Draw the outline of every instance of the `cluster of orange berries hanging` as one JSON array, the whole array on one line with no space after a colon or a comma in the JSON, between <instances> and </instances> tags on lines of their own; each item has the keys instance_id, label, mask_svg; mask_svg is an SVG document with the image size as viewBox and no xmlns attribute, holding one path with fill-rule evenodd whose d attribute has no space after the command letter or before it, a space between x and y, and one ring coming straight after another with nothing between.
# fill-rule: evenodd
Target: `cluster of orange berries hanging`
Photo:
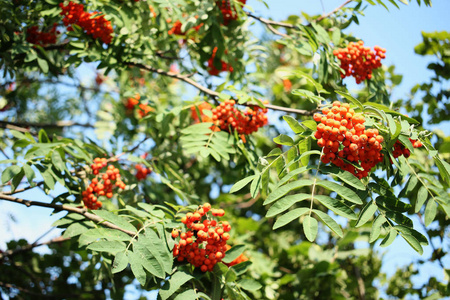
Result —
<instances>
[{"instance_id":1,"label":"cluster of orange berries hanging","mask_svg":"<svg viewBox=\"0 0 450 300\"><path fill-rule=\"evenodd\" d=\"M214 266L224 258L227 249L226 244L230 237L229 232L231 228L230 224L226 221L217 221L211 218L208 213L210 212L212 216L218 217L222 217L225 213L223 209L212 209L210 204L206 203L193 212L188 213L180 220L186 227L186 231L173 229L172 236L174 239L180 237L179 242L174 245L173 251L173 255L180 262L185 260L204 272L213 270Z\"/></svg>"},{"instance_id":2,"label":"cluster of orange berries hanging","mask_svg":"<svg viewBox=\"0 0 450 300\"><path fill-rule=\"evenodd\" d=\"M396 158L403 155L406 159L407 158L410 156L410 150L405 147L399 140L397 140L394 145L394 149L392 153L395 159ZM414 148L419 148L423 145L422 144L420 141L416 140L414 140L410 138L410 142L411 142Z\"/></svg>"},{"instance_id":3,"label":"cluster of orange berries hanging","mask_svg":"<svg viewBox=\"0 0 450 300\"><path fill-rule=\"evenodd\" d=\"M182 31L182 25L184 25L180 22L182 21L176 20L172 27L168 32L169 35L184 35L187 33L184 31ZM203 25L203 23L201 23L198 25L193 27L192 29L194 29L197 33ZM172 20L170 18L166 20L168 22L166 23L171 23ZM195 18L198 18L198 16L195 16Z\"/></svg>"},{"instance_id":4,"label":"cluster of orange berries hanging","mask_svg":"<svg viewBox=\"0 0 450 300\"><path fill-rule=\"evenodd\" d=\"M57 25L58 24L54 23L51 29L47 32L40 31L38 30L38 26L32 26L27 29L27 36L26 38L27 42L37 45L42 46L46 46L51 44L55 44L57 39L57 34L59 34L59 31L55 30L57 29Z\"/></svg>"},{"instance_id":5,"label":"cluster of orange berries hanging","mask_svg":"<svg viewBox=\"0 0 450 300\"><path fill-rule=\"evenodd\" d=\"M235 100L226 100L217 107L212 110L213 115L212 119L216 126L223 130L236 130L238 134L243 134L247 135L257 131L261 127L268 123L267 112L267 108L262 108L258 106L254 106L251 108L247 108L246 112L242 112L235 107Z\"/></svg>"},{"instance_id":6,"label":"cluster of orange berries hanging","mask_svg":"<svg viewBox=\"0 0 450 300\"><path fill-rule=\"evenodd\" d=\"M335 101L332 105L331 109L326 107L322 109L322 114L316 113L313 117L316 122L320 122L317 126L317 130L315 134L318 146L323 148L323 154L320 160L326 164L330 162L343 170L347 171L359 178L367 177L369 172L375 165L383 160L383 155L381 152L384 139L379 133L377 129L365 129L365 118L359 113L355 113L353 109L346 103ZM359 164L364 170L358 169L350 163Z\"/></svg>"},{"instance_id":7,"label":"cluster of orange berries hanging","mask_svg":"<svg viewBox=\"0 0 450 300\"><path fill-rule=\"evenodd\" d=\"M136 108L137 108L137 112L140 118L141 118L146 116L151 112L155 110L150 106L148 104L140 103L140 98L141 98L139 94L136 94L135 97L130 97L128 98L126 103L124 104L127 111L131 112Z\"/></svg>"},{"instance_id":8,"label":"cluster of orange berries hanging","mask_svg":"<svg viewBox=\"0 0 450 300\"><path fill-rule=\"evenodd\" d=\"M90 35L95 39L99 39L106 44L110 44L112 40L113 29L110 21L106 20L104 16L99 14L98 12L91 13L85 12L83 4L77 4L70 1L66 7L63 3L58 4L62 10L61 15L64 15L63 22L65 26L67 26L68 31L73 31L71 25L75 24L83 28L86 33Z\"/></svg>"},{"instance_id":9,"label":"cluster of orange berries hanging","mask_svg":"<svg viewBox=\"0 0 450 300\"><path fill-rule=\"evenodd\" d=\"M214 59L215 59L218 48L216 46L213 50L212 56L209 59L207 63L208 64L207 69L208 73L215 76L219 75L221 72L226 71L230 72L230 73L234 71L233 67L229 64L225 62L222 60L220 60L220 65L221 63L220 69L216 68L216 67L214 64Z\"/></svg>"},{"instance_id":10,"label":"cluster of orange berries hanging","mask_svg":"<svg viewBox=\"0 0 450 300\"><path fill-rule=\"evenodd\" d=\"M221 1L216 1L216 3L219 7L220 11L222 12L223 18L223 23L226 27L231 21L237 20L238 16L238 15L234 6L235 5L232 5L230 0L223 0ZM242 3L242 5L246 5L246 0L240 0L238 1Z\"/></svg>"},{"instance_id":11,"label":"cluster of orange berries hanging","mask_svg":"<svg viewBox=\"0 0 450 300\"><path fill-rule=\"evenodd\" d=\"M152 173L152 170L144 166L144 165L139 164L135 166L136 171L137 169L136 176L135 174L136 179L140 181L145 179L146 177Z\"/></svg>"},{"instance_id":12,"label":"cluster of orange berries hanging","mask_svg":"<svg viewBox=\"0 0 450 300\"><path fill-rule=\"evenodd\" d=\"M369 47L364 47L364 41L360 41L356 43L350 42L346 48L340 48L333 51L333 54L341 61L341 68L346 72L340 75L343 79L348 76L353 76L358 84L367 79L372 79L372 70L381 67L381 59L384 59L386 50L375 45L373 52Z\"/></svg>"},{"instance_id":13,"label":"cluster of orange berries hanging","mask_svg":"<svg viewBox=\"0 0 450 300\"><path fill-rule=\"evenodd\" d=\"M116 187L121 189L125 189L126 185L121 179L120 171L112 165L108 165L108 160L105 158L95 158L94 162L91 166L92 171L95 176L85 191L82 192L82 198L85 206L90 209L94 210L98 209L102 207L102 203L99 199L100 196L105 196L108 198L113 198L113 189ZM106 168L105 172L101 171Z\"/></svg>"}]
</instances>

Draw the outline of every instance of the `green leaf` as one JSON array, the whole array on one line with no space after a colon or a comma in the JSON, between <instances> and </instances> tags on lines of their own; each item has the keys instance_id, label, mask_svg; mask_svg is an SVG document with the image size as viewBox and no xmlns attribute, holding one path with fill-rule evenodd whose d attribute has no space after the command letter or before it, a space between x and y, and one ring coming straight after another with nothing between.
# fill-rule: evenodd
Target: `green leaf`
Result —
<instances>
[{"instance_id":1,"label":"green leaf","mask_svg":"<svg viewBox=\"0 0 450 300\"><path fill-rule=\"evenodd\" d=\"M319 210L313 209L312 211L319 217L324 224L328 227L337 235L341 238L343 237L343 232L339 224L332 218L327 214Z\"/></svg>"},{"instance_id":2,"label":"green leaf","mask_svg":"<svg viewBox=\"0 0 450 300\"><path fill-rule=\"evenodd\" d=\"M148 242L143 242L139 237L138 241L133 243L133 250L136 255L140 258L140 262L145 269L151 273L151 274L160 278L165 278L165 272L163 264L155 257L151 250L148 246ZM161 257L158 258L161 259Z\"/></svg>"},{"instance_id":3,"label":"green leaf","mask_svg":"<svg viewBox=\"0 0 450 300\"><path fill-rule=\"evenodd\" d=\"M349 92L343 91L335 90L335 92L343 97L349 101L353 104L357 106L362 112L363 110L363 106L361 102L348 93ZM372 104L371 102L370 104Z\"/></svg>"},{"instance_id":4,"label":"green leaf","mask_svg":"<svg viewBox=\"0 0 450 300\"><path fill-rule=\"evenodd\" d=\"M415 213L418 213L425 202L428 198L428 191L426 187L425 186L421 186L417 194L417 196L415 206Z\"/></svg>"},{"instance_id":5,"label":"green leaf","mask_svg":"<svg viewBox=\"0 0 450 300\"><path fill-rule=\"evenodd\" d=\"M38 64L41 69L43 73L48 73L49 69L49 66L47 61L43 59L38 57L37 60Z\"/></svg>"},{"instance_id":6,"label":"green leaf","mask_svg":"<svg viewBox=\"0 0 450 300\"><path fill-rule=\"evenodd\" d=\"M298 208L291 211L283 215L279 218L278 218L273 227L274 230L286 225L287 224L298 218L303 215L309 211L309 208L307 208L301 207L303 208Z\"/></svg>"},{"instance_id":7,"label":"green leaf","mask_svg":"<svg viewBox=\"0 0 450 300\"><path fill-rule=\"evenodd\" d=\"M257 195L261 186L262 175L258 175L253 180L250 187L250 193L252 197L252 198L256 198Z\"/></svg>"},{"instance_id":8,"label":"green leaf","mask_svg":"<svg viewBox=\"0 0 450 300\"><path fill-rule=\"evenodd\" d=\"M235 271L238 276L244 274L248 269L252 263L251 261L244 261L244 262L237 264L231 267Z\"/></svg>"},{"instance_id":9,"label":"green leaf","mask_svg":"<svg viewBox=\"0 0 450 300\"><path fill-rule=\"evenodd\" d=\"M433 200L430 199L427 204L426 206L425 213L425 226L429 226L434 220L436 216L437 212L437 203Z\"/></svg>"},{"instance_id":10,"label":"green leaf","mask_svg":"<svg viewBox=\"0 0 450 300\"><path fill-rule=\"evenodd\" d=\"M190 290L186 290L176 295L177 296L173 299L176 300L193 300L204 299L206 300L211 299L205 294L201 293L197 293L196 290L192 289L188 289Z\"/></svg>"},{"instance_id":11,"label":"green leaf","mask_svg":"<svg viewBox=\"0 0 450 300\"><path fill-rule=\"evenodd\" d=\"M3 184L5 184L15 176L20 173L22 169L20 166L16 165L14 165L7 167L3 172L1 178Z\"/></svg>"},{"instance_id":12,"label":"green leaf","mask_svg":"<svg viewBox=\"0 0 450 300\"><path fill-rule=\"evenodd\" d=\"M355 192L344 186L337 184L333 182L322 180L317 180L316 184L336 193L346 200L353 203L358 204L363 204L362 200L360 198Z\"/></svg>"},{"instance_id":13,"label":"green leaf","mask_svg":"<svg viewBox=\"0 0 450 300\"><path fill-rule=\"evenodd\" d=\"M102 218L120 227L120 228L134 232L136 232L136 228L132 225L124 218L113 213L105 210L95 210L97 211L93 211L93 213Z\"/></svg>"},{"instance_id":14,"label":"green leaf","mask_svg":"<svg viewBox=\"0 0 450 300\"><path fill-rule=\"evenodd\" d=\"M377 240L381 232L382 225L387 221L385 217L384 216L380 214L375 219L373 223L369 238L369 243L373 243L376 239Z\"/></svg>"},{"instance_id":15,"label":"green leaf","mask_svg":"<svg viewBox=\"0 0 450 300\"><path fill-rule=\"evenodd\" d=\"M336 176L344 182L348 184L356 189L362 190L366 190L365 186L359 179L349 172L341 170L337 168L333 167L329 167L327 168L322 168L321 171L324 172L332 174Z\"/></svg>"},{"instance_id":16,"label":"green leaf","mask_svg":"<svg viewBox=\"0 0 450 300\"><path fill-rule=\"evenodd\" d=\"M286 135L282 134L280 134L280 135L274 138L273 141L278 144L282 145L293 146L294 144L294 142L292 138Z\"/></svg>"},{"instance_id":17,"label":"green leaf","mask_svg":"<svg viewBox=\"0 0 450 300\"><path fill-rule=\"evenodd\" d=\"M230 263L242 254L245 249L245 245L241 245L243 244L239 245L236 245L226 251L225 256L222 260L225 263Z\"/></svg>"},{"instance_id":18,"label":"green leaf","mask_svg":"<svg viewBox=\"0 0 450 300\"><path fill-rule=\"evenodd\" d=\"M304 132L305 130L297 120L293 117L289 115L284 115L283 118L288 124L292 131L296 134L298 134Z\"/></svg>"},{"instance_id":19,"label":"green leaf","mask_svg":"<svg viewBox=\"0 0 450 300\"><path fill-rule=\"evenodd\" d=\"M413 236L408 234L402 233L401 235L409 245L421 255L423 254L423 249L418 240Z\"/></svg>"},{"instance_id":20,"label":"green leaf","mask_svg":"<svg viewBox=\"0 0 450 300\"><path fill-rule=\"evenodd\" d=\"M118 273L124 270L128 265L128 259L127 255L125 251L121 251L123 252L118 252L115 256L114 261L112 265L112 272L113 274Z\"/></svg>"},{"instance_id":21,"label":"green leaf","mask_svg":"<svg viewBox=\"0 0 450 300\"><path fill-rule=\"evenodd\" d=\"M238 191L242 189L244 187L258 175L253 175L248 177L247 177L235 183L231 188L229 193L233 193Z\"/></svg>"},{"instance_id":22,"label":"green leaf","mask_svg":"<svg viewBox=\"0 0 450 300\"><path fill-rule=\"evenodd\" d=\"M402 234L404 234L412 236L422 245L428 245L428 241L426 237L419 232L415 230L411 227L401 225L397 225L393 227Z\"/></svg>"},{"instance_id":23,"label":"green leaf","mask_svg":"<svg viewBox=\"0 0 450 300\"><path fill-rule=\"evenodd\" d=\"M332 211L337 214L347 218L351 220L353 220L357 219L357 216L353 210L348 206L342 202L340 201L325 195L314 195L314 199L318 200L319 202Z\"/></svg>"},{"instance_id":24,"label":"green leaf","mask_svg":"<svg viewBox=\"0 0 450 300\"><path fill-rule=\"evenodd\" d=\"M384 105L378 103L370 102L371 103L367 103L372 107L373 107L390 114L393 115L401 117L402 120L406 120L407 121L411 124L421 124L417 120L410 118L402 114L391 109Z\"/></svg>"},{"instance_id":25,"label":"green leaf","mask_svg":"<svg viewBox=\"0 0 450 300\"><path fill-rule=\"evenodd\" d=\"M80 235L87 231L88 230L93 226L92 223L88 222L78 222L71 224L64 232L63 237L65 238L69 238Z\"/></svg>"},{"instance_id":26,"label":"green leaf","mask_svg":"<svg viewBox=\"0 0 450 300\"><path fill-rule=\"evenodd\" d=\"M141 262L141 257L135 253L129 250L128 253L129 262L131 267L132 272L135 277L142 286L145 286L147 276L145 271Z\"/></svg>"},{"instance_id":27,"label":"green leaf","mask_svg":"<svg viewBox=\"0 0 450 300\"><path fill-rule=\"evenodd\" d=\"M94 228L89 230L85 232L80 236L79 241L80 246L86 245L91 243L100 239L104 239L112 241L130 241L131 237L127 234L121 231L109 228L104 228L100 227L98 228Z\"/></svg>"},{"instance_id":28,"label":"green leaf","mask_svg":"<svg viewBox=\"0 0 450 300\"><path fill-rule=\"evenodd\" d=\"M307 166L310 160L309 156L313 154L318 154L315 152L310 151L311 149L311 139L312 138L308 137L299 142L298 145L300 155L301 153L300 160L302 166Z\"/></svg>"},{"instance_id":29,"label":"green leaf","mask_svg":"<svg viewBox=\"0 0 450 300\"><path fill-rule=\"evenodd\" d=\"M263 205L265 205L269 204L282 197L291 191L305 186L309 186L313 184L313 180L298 180L277 188L270 194L268 196ZM290 174L286 175L287 176Z\"/></svg>"},{"instance_id":30,"label":"green leaf","mask_svg":"<svg viewBox=\"0 0 450 300\"><path fill-rule=\"evenodd\" d=\"M269 218L279 214L290 208L292 205L298 202L311 198L311 194L296 194L294 195L289 195L279 199L271 206L266 215L267 218Z\"/></svg>"},{"instance_id":31,"label":"green leaf","mask_svg":"<svg viewBox=\"0 0 450 300\"><path fill-rule=\"evenodd\" d=\"M241 280L236 283L242 288L246 290L253 291L259 290L262 286L260 283L253 279L247 278L245 278Z\"/></svg>"},{"instance_id":32,"label":"green leaf","mask_svg":"<svg viewBox=\"0 0 450 300\"><path fill-rule=\"evenodd\" d=\"M303 219L303 228L306 238L311 242L313 242L315 239L317 235L318 231L318 223L316 219L308 215Z\"/></svg>"},{"instance_id":33,"label":"green leaf","mask_svg":"<svg viewBox=\"0 0 450 300\"><path fill-rule=\"evenodd\" d=\"M169 280L165 283L161 289L160 288L159 294L162 300L165 300L172 296L181 286L190 280L194 278L193 276L188 273L184 271L178 271L171 275L171 276Z\"/></svg>"},{"instance_id":34,"label":"green leaf","mask_svg":"<svg viewBox=\"0 0 450 300\"><path fill-rule=\"evenodd\" d=\"M382 241L380 245L382 247L386 247L390 245L395 239L397 235L397 230L393 229L391 229L388 234Z\"/></svg>"},{"instance_id":35,"label":"green leaf","mask_svg":"<svg viewBox=\"0 0 450 300\"><path fill-rule=\"evenodd\" d=\"M31 166L25 163L24 165L23 163L23 168L25 175L27 179L30 184L30 185L34 185L33 180L35 177L35 173Z\"/></svg>"},{"instance_id":36,"label":"green leaf","mask_svg":"<svg viewBox=\"0 0 450 300\"><path fill-rule=\"evenodd\" d=\"M122 251L125 251L126 247L125 243L117 241L99 241L97 242L91 243L91 244L87 246L87 249L94 251L101 252L105 252L113 254L115 254Z\"/></svg>"},{"instance_id":37,"label":"green leaf","mask_svg":"<svg viewBox=\"0 0 450 300\"><path fill-rule=\"evenodd\" d=\"M374 214L377 210L378 208L376 204L372 201L369 201L362 210L355 225L355 227L359 227L365 224Z\"/></svg>"},{"instance_id":38,"label":"green leaf","mask_svg":"<svg viewBox=\"0 0 450 300\"><path fill-rule=\"evenodd\" d=\"M60 171L61 172L63 172L65 168L65 164L59 152L55 149L52 154L52 162L56 169Z\"/></svg>"},{"instance_id":39,"label":"green leaf","mask_svg":"<svg viewBox=\"0 0 450 300\"><path fill-rule=\"evenodd\" d=\"M171 273L172 271L173 257L166 245L166 242L160 238L158 236L154 230L150 229L145 231L144 235L139 236L140 242L143 242L146 246L151 252L159 263L164 269L166 273Z\"/></svg>"}]
</instances>

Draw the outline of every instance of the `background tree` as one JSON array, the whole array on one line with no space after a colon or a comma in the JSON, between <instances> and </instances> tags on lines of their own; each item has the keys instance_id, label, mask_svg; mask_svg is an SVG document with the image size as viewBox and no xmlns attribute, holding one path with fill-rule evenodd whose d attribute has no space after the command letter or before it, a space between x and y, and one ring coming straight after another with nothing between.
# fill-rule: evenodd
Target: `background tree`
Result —
<instances>
[{"instance_id":1,"label":"background tree","mask_svg":"<svg viewBox=\"0 0 450 300\"><path fill-rule=\"evenodd\" d=\"M428 67L437 75L413 89L411 99L394 101L391 92L402 80L392 67L381 66L387 53L381 46L369 47L344 29L356 22L368 5L375 5L374 1L346 1L331 12L318 16L303 14L278 23L256 15L247 1L31 1L0 1L0 13L11 17L1 21L0 65L3 75L1 85L2 166L0 199L28 206L43 206L61 217L53 225L64 230L62 237L43 242L11 241L1 255L0 289L8 298L123 298L127 287L143 295L149 290L162 299L373 299L381 297L377 285L387 286L385 294L395 297L441 298L448 295L447 284L432 277L426 285L416 289L411 280L416 271L412 265L388 278L380 272L381 258L375 250L375 241L386 247L400 237L421 255L428 244L442 268L449 209L449 139L441 131L436 135L422 127L424 104L433 123L446 121L447 92L441 83L447 79L448 33L423 34L425 41L414 49L420 55L435 55L437 60ZM263 24L268 31L262 38L255 36L248 26L253 22ZM32 249L49 244L52 254L36 254ZM375 1L384 7L407 1ZM357 91L350 93L347 84L359 83ZM421 103L413 99L419 89L424 95ZM49 202L38 194L39 189L52 198ZM430 0L416 2L430 7ZM85 78L94 69L95 78Z\"/></svg>"}]
</instances>

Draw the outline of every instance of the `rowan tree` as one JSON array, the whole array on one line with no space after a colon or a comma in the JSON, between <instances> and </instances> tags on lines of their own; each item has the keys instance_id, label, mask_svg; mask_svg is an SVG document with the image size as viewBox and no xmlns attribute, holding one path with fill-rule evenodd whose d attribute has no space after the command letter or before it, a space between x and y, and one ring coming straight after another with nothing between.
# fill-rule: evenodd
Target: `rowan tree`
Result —
<instances>
[{"instance_id":1,"label":"rowan tree","mask_svg":"<svg viewBox=\"0 0 450 300\"><path fill-rule=\"evenodd\" d=\"M442 83L449 79L448 32L423 33L423 42L414 49L419 55L434 55L437 60L428 66L436 74L411 89L411 99L392 100L392 91L401 83L401 76L383 62L390 50L353 36L346 30L374 5L398 7L407 0L347 0L331 12L320 15L292 15L283 21L268 20L253 13L251 0L201 0L171 1L141 0L63 1L1 0L0 5L1 21L0 67L2 72L0 92L1 200L27 206L40 206L60 217L52 226L62 229L62 236L43 242L10 241L0 254L0 292L10 298L122 298L131 287L143 296L150 290L158 299L378 299L383 286L385 296L436 299L450 295L447 284L431 276L429 282L417 289L410 278L418 272L412 264L389 279L380 271L382 264L377 247L389 247L395 239L403 239L419 254L431 246L433 260L446 272L443 261L450 209L450 139L442 132L428 131L422 119L425 106L433 124L448 120L448 91ZM264 36L255 36L252 25L264 25ZM40 254L33 249L47 244L52 254ZM431 0L417 0L418 5L431 6ZM357 84L358 90L350 92L347 84Z\"/></svg>"}]
</instances>

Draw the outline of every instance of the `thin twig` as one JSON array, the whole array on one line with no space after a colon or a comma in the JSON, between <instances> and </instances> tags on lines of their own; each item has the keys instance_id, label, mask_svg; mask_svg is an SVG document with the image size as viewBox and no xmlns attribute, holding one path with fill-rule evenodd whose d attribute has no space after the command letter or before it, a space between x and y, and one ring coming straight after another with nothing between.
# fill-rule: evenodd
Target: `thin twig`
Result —
<instances>
[{"instance_id":1,"label":"thin twig","mask_svg":"<svg viewBox=\"0 0 450 300\"><path fill-rule=\"evenodd\" d=\"M336 8L332 11L328 13L322 15L314 21L319 22L323 20L323 19L327 18L335 13L354 0L346 0L345 2Z\"/></svg>"},{"instance_id":2,"label":"thin twig","mask_svg":"<svg viewBox=\"0 0 450 300\"><path fill-rule=\"evenodd\" d=\"M135 146L128 150L114 156L109 159L109 161L115 160L124 155L128 153L131 153L138 149L142 144L150 138L151 137L146 136L146 137L135 145Z\"/></svg>"},{"instance_id":3,"label":"thin twig","mask_svg":"<svg viewBox=\"0 0 450 300\"><path fill-rule=\"evenodd\" d=\"M58 211L66 211L82 215L88 219L109 228L121 231L131 236L132 236L136 233L133 231L127 230L120 227L114 224L104 220L104 219L94 214L87 212L86 209L71 206L63 204L63 205L47 203L36 201L31 200L27 200L11 196L0 193L0 200L4 200L22 204L28 207L33 206L38 206L43 207L52 208Z\"/></svg>"}]
</instances>

